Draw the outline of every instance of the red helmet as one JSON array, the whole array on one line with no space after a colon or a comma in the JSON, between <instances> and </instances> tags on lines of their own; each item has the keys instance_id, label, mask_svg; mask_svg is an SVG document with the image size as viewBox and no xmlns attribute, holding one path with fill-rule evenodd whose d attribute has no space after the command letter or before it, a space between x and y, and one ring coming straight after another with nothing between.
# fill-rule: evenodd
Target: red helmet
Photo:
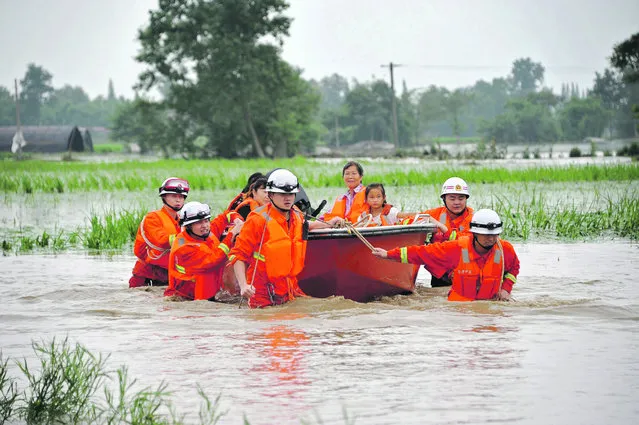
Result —
<instances>
[{"instance_id":1,"label":"red helmet","mask_svg":"<svg viewBox=\"0 0 639 425\"><path fill-rule=\"evenodd\" d=\"M188 181L175 177L168 177L162 184L159 189L159 196L171 193L183 195L187 197L190 187Z\"/></svg>"}]
</instances>

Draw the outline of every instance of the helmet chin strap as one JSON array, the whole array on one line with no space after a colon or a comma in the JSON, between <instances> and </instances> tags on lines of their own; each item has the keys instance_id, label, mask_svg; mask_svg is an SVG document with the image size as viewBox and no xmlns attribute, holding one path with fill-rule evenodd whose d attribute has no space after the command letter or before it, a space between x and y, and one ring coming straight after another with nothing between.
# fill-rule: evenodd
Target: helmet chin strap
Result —
<instances>
[{"instance_id":1,"label":"helmet chin strap","mask_svg":"<svg viewBox=\"0 0 639 425\"><path fill-rule=\"evenodd\" d=\"M186 228L187 233L191 236L199 239L206 240L210 235L210 229L205 235L201 236L196 234L192 231L192 225L187 225Z\"/></svg>"},{"instance_id":2,"label":"helmet chin strap","mask_svg":"<svg viewBox=\"0 0 639 425\"><path fill-rule=\"evenodd\" d=\"M167 203L164 196L162 196L162 200L164 204L165 205L170 208L174 211L176 212L180 210L183 207L178 208L174 207Z\"/></svg>"},{"instance_id":3,"label":"helmet chin strap","mask_svg":"<svg viewBox=\"0 0 639 425\"><path fill-rule=\"evenodd\" d=\"M290 209L283 209L278 206L277 205L273 200L271 196L269 194L269 199L272 205L281 212L285 214L285 213L290 212Z\"/></svg>"},{"instance_id":4,"label":"helmet chin strap","mask_svg":"<svg viewBox=\"0 0 639 425\"><path fill-rule=\"evenodd\" d=\"M473 234L473 239L474 243L476 243L484 249L488 251L488 250L492 249L495 244L489 246L485 246L480 243L477 238L475 234Z\"/></svg>"}]
</instances>

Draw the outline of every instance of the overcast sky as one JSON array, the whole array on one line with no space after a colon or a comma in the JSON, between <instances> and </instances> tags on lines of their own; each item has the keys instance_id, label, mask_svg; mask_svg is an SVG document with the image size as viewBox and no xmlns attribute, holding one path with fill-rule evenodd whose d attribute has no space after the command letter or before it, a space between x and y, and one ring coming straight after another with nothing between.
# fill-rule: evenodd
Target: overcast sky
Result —
<instances>
[{"instance_id":1,"label":"overcast sky","mask_svg":"<svg viewBox=\"0 0 639 425\"><path fill-rule=\"evenodd\" d=\"M530 57L546 66L546 84L559 92L562 82L576 82L583 88L591 86L595 71L601 71L607 66L613 45L639 31L639 0L289 0L291 6L288 13L294 20L282 56L291 63L304 69L304 77L317 79L335 73L364 82L374 77L388 78L388 70L379 66L390 61L404 65L396 70L395 76L398 86L404 79L409 88L425 87L432 84L454 88L472 84L477 80L508 75L513 59ZM106 93L109 78L113 79L117 95L133 96L132 87L143 67L133 59L139 46L136 40L137 29L146 24L149 8L157 8L157 0L0 0L0 85L13 89L13 78L23 78L28 63L33 62L52 72L54 88L69 84L83 87L91 97Z\"/></svg>"}]
</instances>

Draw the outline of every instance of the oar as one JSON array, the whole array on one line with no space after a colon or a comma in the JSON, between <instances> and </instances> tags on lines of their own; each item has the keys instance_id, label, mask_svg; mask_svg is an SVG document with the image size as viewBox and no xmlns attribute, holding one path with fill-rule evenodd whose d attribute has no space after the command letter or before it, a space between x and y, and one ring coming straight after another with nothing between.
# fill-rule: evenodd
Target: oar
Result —
<instances>
[{"instance_id":1,"label":"oar","mask_svg":"<svg viewBox=\"0 0 639 425\"><path fill-rule=\"evenodd\" d=\"M357 237L359 239L373 252L374 248L372 244L356 229L350 222L345 222L346 227L350 234L351 230Z\"/></svg>"}]
</instances>

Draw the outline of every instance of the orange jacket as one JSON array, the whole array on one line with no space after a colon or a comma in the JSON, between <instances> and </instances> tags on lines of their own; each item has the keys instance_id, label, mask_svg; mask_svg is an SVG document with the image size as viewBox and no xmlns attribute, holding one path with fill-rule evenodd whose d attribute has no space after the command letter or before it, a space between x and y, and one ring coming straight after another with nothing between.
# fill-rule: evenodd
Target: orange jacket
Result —
<instances>
[{"instance_id":1,"label":"orange jacket","mask_svg":"<svg viewBox=\"0 0 639 425\"><path fill-rule=\"evenodd\" d=\"M227 258L230 250L229 246L232 241L232 234L228 234L223 243L212 233L204 240L193 237L185 230L178 234L172 245L169 257L169 268L168 272L169 284L164 294L166 296L176 295L193 300L206 300L215 296L222 284L222 276Z\"/></svg>"},{"instance_id":2,"label":"orange jacket","mask_svg":"<svg viewBox=\"0 0 639 425\"><path fill-rule=\"evenodd\" d=\"M323 220L327 221L335 217L340 217L346 219L352 223L356 223L360 217L362 212L367 211L365 188L360 185L362 188L355 194L350 211L346 212L346 207L347 195L345 194L337 197L331 210L324 214Z\"/></svg>"},{"instance_id":3,"label":"orange jacket","mask_svg":"<svg viewBox=\"0 0 639 425\"><path fill-rule=\"evenodd\" d=\"M241 215L243 219L247 219L249 213L260 207L260 204L256 200L251 197L248 197L240 203L234 210L236 212Z\"/></svg>"},{"instance_id":4,"label":"orange jacket","mask_svg":"<svg viewBox=\"0 0 639 425\"><path fill-rule=\"evenodd\" d=\"M405 263L422 264L433 276L440 278L447 274L452 277L452 288L449 294L449 300L454 301L482 299L490 299L499 291L499 284L503 278L501 288L510 293L517 280L520 264L512 244L504 240L500 240L504 252L496 244L488 253L481 255L476 252L472 243L473 237L465 236L457 240L440 243L398 248L388 251L388 257Z\"/></svg>"},{"instance_id":5,"label":"orange jacket","mask_svg":"<svg viewBox=\"0 0 639 425\"><path fill-rule=\"evenodd\" d=\"M180 232L180 227L176 219L170 216L165 207L162 209L148 213L143 219L138 229L134 246L134 253L139 259L148 263L162 267L166 269L168 266L168 255L170 251L171 244L176 234Z\"/></svg>"},{"instance_id":6,"label":"orange jacket","mask_svg":"<svg viewBox=\"0 0 639 425\"><path fill-rule=\"evenodd\" d=\"M470 223L474 212L472 208L468 207L465 210L459 217L453 219L445 206L437 207L423 212L424 214L428 214L435 219L447 226L449 232L443 233L439 230L433 234L432 243L445 241L454 240L464 235L472 235L470 232Z\"/></svg>"},{"instance_id":7,"label":"orange jacket","mask_svg":"<svg viewBox=\"0 0 639 425\"><path fill-rule=\"evenodd\" d=\"M231 252L232 261L242 261L247 265L246 278L248 284L252 283L255 289L255 295L249 299L249 307L260 307L279 304L293 299L297 296L305 296L297 284L297 277L304 267L306 248L305 224L303 214L295 208L291 210L289 220L271 204L267 204L250 213L241 231Z\"/></svg>"}]
</instances>

